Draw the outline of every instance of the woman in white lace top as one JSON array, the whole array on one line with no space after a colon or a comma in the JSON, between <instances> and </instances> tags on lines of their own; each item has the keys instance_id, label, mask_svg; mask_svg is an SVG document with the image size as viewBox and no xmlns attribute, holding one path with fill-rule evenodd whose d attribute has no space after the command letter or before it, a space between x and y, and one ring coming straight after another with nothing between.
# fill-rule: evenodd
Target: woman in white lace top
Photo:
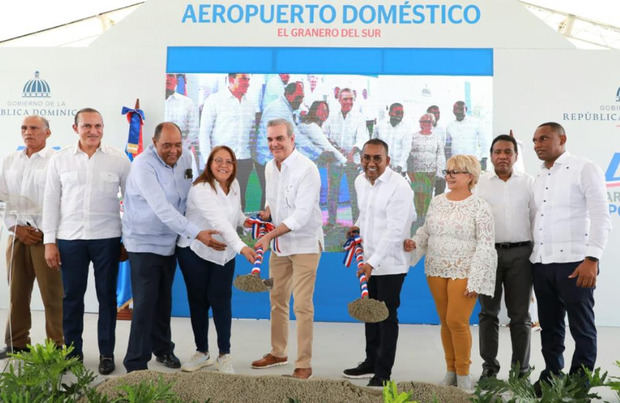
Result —
<instances>
[{"instance_id":1,"label":"woman in white lace top","mask_svg":"<svg viewBox=\"0 0 620 403\"><path fill-rule=\"evenodd\" d=\"M495 277L497 258L495 249L494 220L490 207L486 201L471 192L478 180L481 169L476 157L468 155L455 155L447 161L446 181L450 192L439 195L432 199L424 225L418 229L413 239L405 240L405 249L413 252L414 265L421 256L426 255L425 268L428 283L436 305L441 325L441 333L448 373L442 383L449 385L458 385L461 389L472 390L472 384L469 373L471 346L471 337L469 322L478 294L493 295L495 287Z\"/></svg>"}]
</instances>

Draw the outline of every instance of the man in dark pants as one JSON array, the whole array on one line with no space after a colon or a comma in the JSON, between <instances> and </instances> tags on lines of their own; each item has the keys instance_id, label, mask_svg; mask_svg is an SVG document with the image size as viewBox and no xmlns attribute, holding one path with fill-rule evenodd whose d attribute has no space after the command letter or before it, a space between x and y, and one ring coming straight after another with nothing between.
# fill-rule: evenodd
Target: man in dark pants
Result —
<instances>
[{"instance_id":1,"label":"man in dark pants","mask_svg":"<svg viewBox=\"0 0 620 403\"><path fill-rule=\"evenodd\" d=\"M93 262L97 297L99 303L98 342L100 355L99 372L106 375L115 370L114 355L116 315L116 284L121 244L120 239L121 229L119 189L123 194L130 163L126 155L119 150L101 143L104 126L101 114L93 108L84 108L76 113L73 129L78 136L77 145L63 149L54 155L49 162L44 195L42 226L46 262L49 267L61 271L64 291L63 304L63 330L66 345L73 345L72 355L83 359L82 341L84 306L84 296L86 291L89 266Z\"/></svg>"},{"instance_id":2,"label":"man in dark pants","mask_svg":"<svg viewBox=\"0 0 620 403\"><path fill-rule=\"evenodd\" d=\"M361 157L363 172L355 179L355 186L360 204L360 215L354 227L349 230L348 237L355 231L359 231L363 240L364 256L364 264L358 271L358 275L364 273L369 280L368 285L369 297L386 303L389 313L389 317L380 323L365 323L366 349L366 358L357 367L343 370L343 376L351 378L371 377L368 386L381 387L385 382L390 380L391 372L394 363L398 336L398 324L397 309L400 304L400 293L404 279L409 269L409 255L403 250L402 242L408 236L415 214L413 203L413 193L407 181L400 175L389 168L388 145L380 139L373 139L366 142L363 148Z\"/></svg>"},{"instance_id":3,"label":"man in dark pants","mask_svg":"<svg viewBox=\"0 0 620 403\"><path fill-rule=\"evenodd\" d=\"M565 151L566 135L564 128L559 123L550 122L539 125L533 136L534 149L539 159L543 161L541 170L535 179L533 197L535 216L533 223L534 246L530 261L534 264L533 279L538 305L538 312L541 328L542 351L546 365L536 385L540 391L540 382L549 380L551 374L560 374L564 366L563 356L565 332L565 317L567 313L571 334L575 342L575 350L570 368L570 374L580 374L583 367L593 370L597 353L596 331L594 313L594 293L598 272L598 262L606 245L611 226L604 177L600 168L586 159L574 156Z\"/></svg>"},{"instance_id":4,"label":"man in dark pants","mask_svg":"<svg viewBox=\"0 0 620 403\"><path fill-rule=\"evenodd\" d=\"M493 140L490 152L494 170L482 175L476 188L476 193L488 202L492 209L495 222L495 245L498 255L498 263L494 296L480 295L479 334L480 355L483 360L483 371L480 379L495 377L499 371L500 365L497 359L499 332L499 322L498 317L503 289L510 323L512 350L511 366L524 376L529 370L531 327L531 319L529 313L532 285L532 267L529 259L532 249L532 239L530 221L531 214L530 203L533 182L533 178L525 173L512 170L518 157L516 140L508 135L500 135Z\"/></svg>"},{"instance_id":5,"label":"man in dark pants","mask_svg":"<svg viewBox=\"0 0 620 403\"><path fill-rule=\"evenodd\" d=\"M171 340L170 322L171 308L171 289L176 267L175 246L178 235L192 239L196 238L210 247L221 248L225 246L211 238L212 231L202 231L184 217L187 195L192 182L191 157L188 153L183 153L181 131L175 123L163 122L156 127L152 144L134 160L127 181L127 190L124 201L125 211L123 217L123 240L129 255L131 267L132 290L134 307L127 353L123 362L127 372L146 369L152 353L156 355L157 361L170 368L178 368L182 365L173 352L174 344Z\"/></svg>"}]
</instances>

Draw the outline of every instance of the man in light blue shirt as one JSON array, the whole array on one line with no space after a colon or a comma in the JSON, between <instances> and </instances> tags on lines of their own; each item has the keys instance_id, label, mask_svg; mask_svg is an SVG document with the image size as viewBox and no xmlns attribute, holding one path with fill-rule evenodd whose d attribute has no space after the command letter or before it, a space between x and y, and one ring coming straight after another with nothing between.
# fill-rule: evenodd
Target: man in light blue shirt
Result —
<instances>
[{"instance_id":1,"label":"man in light blue shirt","mask_svg":"<svg viewBox=\"0 0 620 403\"><path fill-rule=\"evenodd\" d=\"M174 344L171 340L170 322L171 308L171 289L176 267L175 248L178 236L196 239L217 250L221 250L226 246L210 237L215 231L200 229L184 217L187 197L193 178L191 154L182 152L182 136L178 125L165 121L156 127L152 145L134 160L127 180L122 223L124 244L129 254L134 308L128 348L123 364L128 372L146 369L152 353L156 355L157 361L170 368L180 368L180 362L173 352Z\"/></svg>"}]
</instances>

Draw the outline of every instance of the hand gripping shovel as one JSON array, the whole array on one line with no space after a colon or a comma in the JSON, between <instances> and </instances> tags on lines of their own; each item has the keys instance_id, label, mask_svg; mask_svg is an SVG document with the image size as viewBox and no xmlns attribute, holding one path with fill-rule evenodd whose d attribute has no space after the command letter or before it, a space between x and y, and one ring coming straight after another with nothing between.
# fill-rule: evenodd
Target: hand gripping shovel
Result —
<instances>
[{"instance_id":1,"label":"hand gripping shovel","mask_svg":"<svg viewBox=\"0 0 620 403\"><path fill-rule=\"evenodd\" d=\"M268 291L273 285L273 279L262 279L260 276L263 259L264 251L262 247L260 247L256 250L257 256L250 274L242 275L236 277L233 284L238 289L247 292L261 292ZM252 217L249 219L252 224L252 237L255 239L259 239L269 231L273 230L276 227L270 222L264 221L256 217Z\"/></svg>"}]
</instances>

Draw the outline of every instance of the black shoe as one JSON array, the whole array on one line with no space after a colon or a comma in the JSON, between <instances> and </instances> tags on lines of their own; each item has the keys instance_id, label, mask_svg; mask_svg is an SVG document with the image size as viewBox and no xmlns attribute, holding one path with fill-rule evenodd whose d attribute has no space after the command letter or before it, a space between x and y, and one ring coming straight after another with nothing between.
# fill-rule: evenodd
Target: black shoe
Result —
<instances>
[{"instance_id":1,"label":"black shoe","mask_svg":"<svg viewBox=\"0 0 620 403\"><path fill-rule=\"evenodd\" d=\"M101 375L107 375L111 373L115 370L115 366L114 359L113 357L108 357L100 355L98 370Z\"/></svg>"},{"instance_id":2,"label":"black shoe","mask_svg":"<svg viewBox=\"0 0 620 403\"><path fill-rule=\"evenodd\" d=\"M374 376L368 381L370 382L366 385L369 387L383 387L386 382L389 382L389 379L383 379L376 376Z\"/></svg>"},{"instance_id":3,"label":"black shoe","mask_svg":"<svg viewBox=\"0 0 620 403\"><path fill-rule=\"evenodd\" d=\"M5 359L9 357L9 354L14 354L24 352L28 352L30 351L28 347L13 347L5 346L4 348L0 350L0 359Z\"/></svg>"},{"instance_id":4,"label":"black shoe","mask_svg":"<svg viewBox=\"0 0 620 403\"><path fill-rule=\"evenodd\" d=\"M345 369L343 372L343 376L349 378L355 379L368 378L372 378L374 375L374 366L370 365L367 361L362 361L357 367L353 368Z\"/></svg>"},{"instance_id":5,"label":"black shoe","mask_svg":"<svg viewBox=\"0 0 620 403\"><path fill-rule=\"evenodd\" d=\"M156 361L160 363L169 368L176 369L180 368L181 367L181 363L179 359L171 352L158 356L156 356Z\"/></svg>"},{"instance_id":6,"label":"black shoe","mask_svg":"<svg viewBox=\"0 0 620 403\"><path fill-rule=\"evenodd\" d=\"M483 368L482 374L481 375L479 379L479 382L483 382L487 380L488 379L495 379L497 375L497 372L492 370L488 368Z\"/></svg>"}]
</instances>

